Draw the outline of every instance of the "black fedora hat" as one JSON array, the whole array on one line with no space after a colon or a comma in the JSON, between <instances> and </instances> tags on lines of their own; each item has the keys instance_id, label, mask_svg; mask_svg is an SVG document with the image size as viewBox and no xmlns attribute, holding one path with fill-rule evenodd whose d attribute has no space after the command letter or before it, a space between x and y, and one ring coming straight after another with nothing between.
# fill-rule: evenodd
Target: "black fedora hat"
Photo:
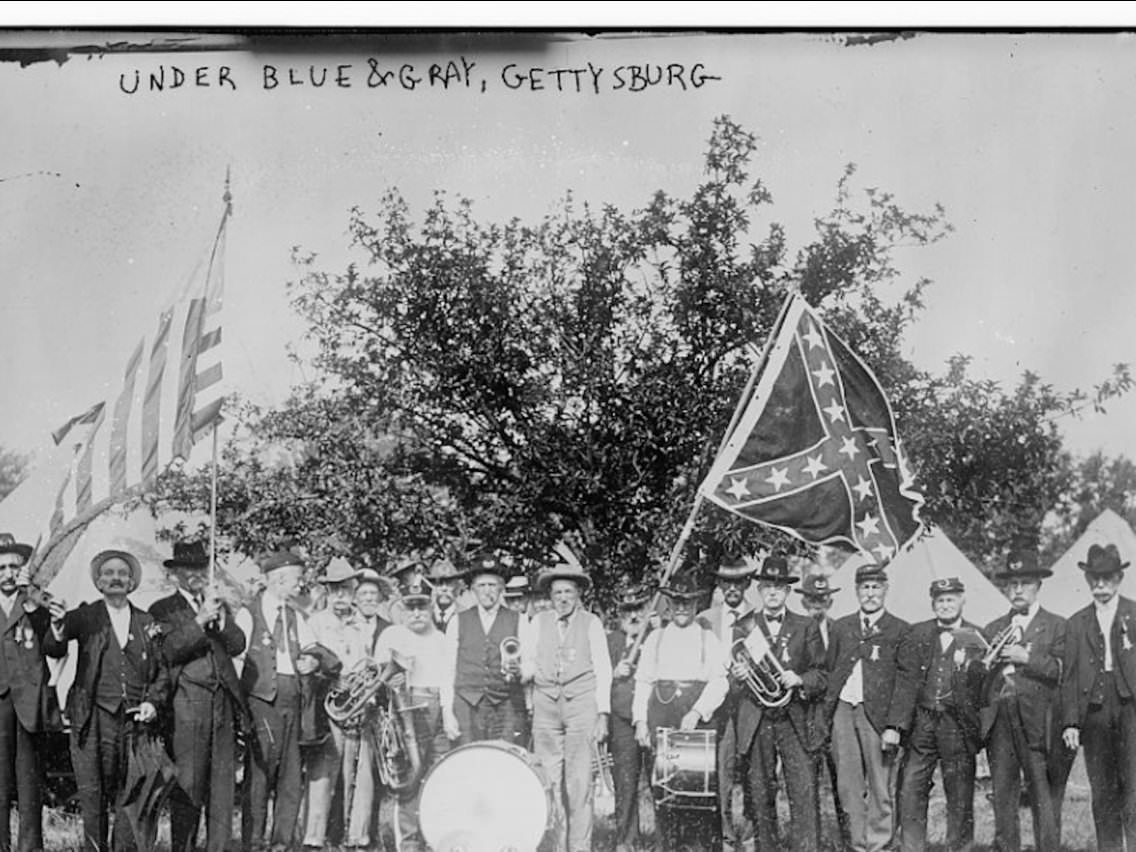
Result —
<instances>
[{"instance_id":1,"label":"black fedora hat","mask_svg":"<svg viewBox=\"0 0 1136 852\"><path fill-rule=\"evenodd\" d=\"M1078 567L1087 574L1098 576L1107 575L1122 571L1127 568L1130 563L1122 562L1116 545L1111 543L1104 546L1093 544L1088 551L1087 562L1078 562Z\"/></svg>"},{"instance_id":2,"label":"black fedora hat","mask_svg":"<svg viewBox=\"0 0 1136 852\"><path fill-rule=\"evenodd\" d=\"M1052 570L1045 568L1040 565L1039 555L1036 549L1027 547L1011 550L1004 566L995 570L991 578L997 582L1005 582L1016 578L1037 579L1049 577L1053 574Z\"/></svg>"},{"instance_id":3,"label":"black fedora hat","mask_svg":"<svg viewBox=\"0 0 1136 852\"><path fill-rule=\"evenodd\" d=\"M754 577L758 569L751 561L739 556L727 555L722 558L718 564L717 569L711 572L715 579L729 581L748 581Z\"/></svg>"},{"instance_id":4,"label":"black fedora hat","mask_svg":"<svg viewBox=\"0 0 1136 852\"><path fill-rule=\"evenodd\" d=\"M799 582L799 578L793 575L787 559L780 556L770 556L765 559L757 576L758 582L768 582L788 585Z\"/></svg>"},{"instance_id":5,"label":"black fedora hat","mask_svg":"<svg viewBox=\"0 0 1136 852\"><path fill-rule=\"evenodd\" d=\"M694 600L702 597L706 593L699 585L695 578L688 575L684 575L673 578L664 586L660 590L662 594L673 600Z\"/></svg>"},{"instance_id":6,"label":"black fedora hat","mask_svg":"<svg viewBox=\"0 0 1136 852\"><path fill-rule=\"evenodd\" d=\"M26 544L17 542L13 534L5 532L0 534L0 553L14 553L20 555L26 564L33 551L33 546Z\"/></svg>"},{"instance_id":7,"label":"black fedora hat","mask_svg":"<svg viewBox=\"0 0 1136 852\"><path fill-rule=\"evenodd\" d=\"M206 568L209 563L209 557L204 542L195 541L193 542L175 542L173 548L173 557L162 562L164 566L168 568L184 567L189 568Z\"/></svg>"},{"instance_id":8,"label":"black fedora hat","mask_svg":"<svg viewBox=\"0 0 1136 852\"><path fill-rule=\"evenodd\" d=\"M840 589L831 586L828 579L825 575L814 572L805 577L802 584L802 587L795 590L795 591L805 597L821 599L827 598Z\"/></svg>"}]
</instances>

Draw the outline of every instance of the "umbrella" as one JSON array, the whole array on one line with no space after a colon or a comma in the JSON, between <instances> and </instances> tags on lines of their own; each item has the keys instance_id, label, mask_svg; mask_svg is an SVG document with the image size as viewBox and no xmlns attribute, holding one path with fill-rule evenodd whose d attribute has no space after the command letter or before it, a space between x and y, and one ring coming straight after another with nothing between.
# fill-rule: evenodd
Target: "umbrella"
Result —
<instances>
[{"instance_id":1,"label":"umbrella","mask_svg":"<svg viewBox=\"0 0 1136 852\"><path fill-rule=\"evenodd\" d=\"M165 800L177 782L176 767L166 752L160 738L152 732L139 727L130 738L126 778L120 797L120 803L130 823L139 852L153 852L156 838L159 814Z\"/></svg>"}]
</instances>

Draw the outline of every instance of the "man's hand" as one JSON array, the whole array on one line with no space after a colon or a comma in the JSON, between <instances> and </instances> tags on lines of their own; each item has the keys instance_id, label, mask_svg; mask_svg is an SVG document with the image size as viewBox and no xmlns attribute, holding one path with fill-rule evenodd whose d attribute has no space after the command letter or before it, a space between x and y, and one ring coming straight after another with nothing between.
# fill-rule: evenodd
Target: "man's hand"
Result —
<instances>
[{"instance_id":1,"label":"man's hand","mask_svg":"<svg viewBox=\"0 0 1136 852\"><path fill-rule=\"evenodd\" d=\"M455 741L459 740L461 736L461 732L456 715L451 707L443 707L443 725L445 733L449 739Z\"/></svg>"},{"instance_id":2,"label":"man's hand","mask_svg":"<svg viewBox=\"0 0 1136 852\"><path fill-rule=\"evenodd\" d=\"M406 673L399 671L390 676L387 682L389 688L395 691L401 691L406 685Z\"/></svg>"},{"instance_id":3,"label":"man's hand","mask_svg":"<svg viewBox=\"0 0 1136 852\"><path fill-rule=\"evenodd\" d=\"M59 598L53 598L48 605L48 609L50 614L52 623L61 625L65 617L67 611L67 607L65 601Z\"/></svg>"},{"instance_id":4,"label":"man's hand","mask_svg":"<svg viewBox=\"0 0 1136 852\"><path fill-rule=\"evenodd\" d=\"M1064 729L1062 738L1066 747L1072 751L1077 751L1080 746L1079 729L1075 727L1068 727Z\"/></svg>"},{"instance_id":5,"label":"man's hand","mask_svg":"<svg viewBox=\"0 0 1136 852\"><path fill-rule=\"evenodd\" d=\"M900 732L894 728L886 728L881 736L882 750L886 752L894 751L898 748L900 741Z\"/></svg>"},{"instance_id":6,"label":"man's hand","mask_svg":"<svg viewBox=\"0 0 1136 852\"><path fill-rule=\"evenodd\" d=\"M219 598L211 597L204 600L197 614L195 619L197 623L203 630L208 628L212 624L216 624L222 613L223 604Z\"/></svg>"},{"instance_id":7,"label":"man's hand","mask_svg":"<svg viewBox=\"0 0 1136 852\"><path fill-rule=\"evenodd\" d=\"M1013 663L1019 665L1024 665L1028 663L1029 659L1029 654L1024 645L1007 645L1002 650L999 658L1003 661Z\"/></svg>"},{"instance_id":8,"label":"man's hand","mask_svg":"<svg viewBox=\"0 0 1136 852\"><path fill-rule=\"evenodd\" d=\"M787 689L791 689L803 685L803 680L798 674L791 670L785 670L780 677L782 683Z\"/></svg>"},{"instance_id":9,"label":"man's hand","mask_svg":"<svg viewBox=\"0 0 1136 852\"><path fill-rule=\"evenodd\" d=\"M134 711L136 721L142 723L147 723L153 720L157 717L157 711L153 704L147 701L143 701Z\"/></svg>"},{"instance_id":10,"label":"man's hand","mask_svg":"<svg viewBox=\"0 0 1136 852\"><path fill-rule=\"evenodd\" d=\"M651 749L651 739L647 724L644 720L635 723L635 738L639 745L647 749Z\"/></svg>"},{"instance_id":11,"label":"man's hand","mask_svg":"<svg viewBox=\"0 0 1136 852\"><path fill-rule=\"evenodd\" d=\"M692 731L696 729L702 718L697 711L691 710L686 713L682 718L680 724L680 730L685 731Z\"/></svg>"},{"instance_id":12,"label":"man's hand","mask_svg":"<svg viewBox=\"0 0 1136 852\"><path fill-rule=\"evenodd\" d=\"M620 660L613 670L613 676L616 678L626 678L631 677L634 671L634 668L630 662L626 660Z\"/></svg>"},{"instance_id":13,"label":"man's hand","mask_svg":"<svg viewBox=\"0 0 1136 852\"><path fill-rule=\"evenodd\" d=\"M750 668L745 662L735 661L730 665L730 673L736 680L743 681L750 675Z\"/></svg>"},{"instance_id":14,"label":"man's hand","mask_svg":"<svg viewBox=\"0 0 1136 852\"><path fill-rule=\"evenodd\" d=\"M311 654L301 654L296 662L296 669L298 674L303 675L307 675L316 671L319 667L319 659L315 656Z\"/></svg>"},{"instance_id":15,"label":"man's hand","mask_svg":"<svg viewBox=\"0 0 1136 852\"><path fill-rule=\"evenodd\" d=\"M607 741L609 732L609 716L605 713L598 713L593 732L596 743L604 743Z\"/></svg>"}]
</instances>

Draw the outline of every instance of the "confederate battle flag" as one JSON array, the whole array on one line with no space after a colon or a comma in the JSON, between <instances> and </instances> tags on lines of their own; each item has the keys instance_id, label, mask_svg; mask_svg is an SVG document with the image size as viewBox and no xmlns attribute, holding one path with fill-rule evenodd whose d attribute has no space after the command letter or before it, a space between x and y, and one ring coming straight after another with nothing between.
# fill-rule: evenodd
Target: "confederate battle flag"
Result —
<instances>
[{"instance_id":1,"label":"confederate battle flag","mask_svg":"<svg viewBox=\"0 0 1136 852\"><path fill-rule=\"evenodd\" d=\"M802 297L793 295L774 330L769 355L737 424L700 489L707 499L754 522L776 527L811 543L850 546L884 564L920 531L919 508L924 501L912 486L903 461L890 406L880 385L864 363L824 326Z\"/></svg>"}]
</instances>

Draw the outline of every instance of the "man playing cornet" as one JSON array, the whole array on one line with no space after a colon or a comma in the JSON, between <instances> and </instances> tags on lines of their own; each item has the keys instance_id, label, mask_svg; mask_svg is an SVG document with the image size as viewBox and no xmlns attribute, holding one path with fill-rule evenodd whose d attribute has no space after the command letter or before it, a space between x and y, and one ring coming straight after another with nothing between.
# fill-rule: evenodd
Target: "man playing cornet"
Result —
<instances>
[{"instance_id":1,"label":"man playing cornet","mask_svg":"<svg viewBox=\"0 0 1136 852\"><path fill-rule=\"evenodd\" d=\"M233 659L245 651L246 638L216 590L209 588L209 557L202 542L174 544L173 557L163 563L179 584L177 592L152 604L150 613L161 627L162 652L170 672L172 695L172 726L170 742L179 782L170 799L172 852L193 852L202 809L206 816L206 852L226 852L231 838L235 790L235 727L238 717L247 716Z\"/></svg>"},{"instance_id":2,"label":"man playing cornet","mask_svg":"<svg viewBox=\"0 0 1136 852\"><path fill-rule=\"evenodd\" d=\"M561 563L542 574L537 581L538 589L548 591L554 607L521 626L522 677L533 683L533 708L532 727L535 752L551 783L558 830L557 852L586 852L591 849L593 775L592 760L597 744L607 741L612 673L603 627L599 617L581 608L580 595L592 582L581 564Z\"/></svg>"},{"instance_id":3,"label":"man playing cornet","mask_svg":"<svg viewBox=\"0 0 1136 852\"><path fill-rule=\"evenodd\" d=\"M1020 848L1019 810L1022 774L1029 791L1035 842L1037 852L1057 852L1060 845L1056 810L1052 805L1046 758L1051 744L1054 707L1060 681L1065 641L1065 620L1039 607L1037 599L1042 579L1053 573L1039 565L1037 550L1023 549L1011 552L1004 568L993 575L1011 604L1011 611L990 623L982 633L993 647L988 653L989 675L985 681L980 718L991 770L995 824L995 846L1003 852L1017 852Z\"/></svg>"}]
</instances>

